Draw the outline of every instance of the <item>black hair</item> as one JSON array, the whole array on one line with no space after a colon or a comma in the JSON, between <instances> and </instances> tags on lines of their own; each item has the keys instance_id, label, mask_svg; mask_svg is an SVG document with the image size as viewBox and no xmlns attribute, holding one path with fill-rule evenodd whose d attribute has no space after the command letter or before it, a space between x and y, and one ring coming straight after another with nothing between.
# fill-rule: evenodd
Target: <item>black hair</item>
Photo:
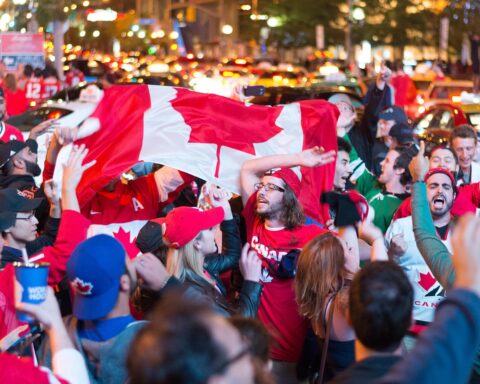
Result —
<instances>
[{"instance_id":1,"label":"black hair","mask_svg":"<svg viewBox=\"0 0 480 384\"><path fill-rule=\"evenodd\" d=\"M141 384L202 384L207 382L208 378L214 374L222 373L226 368L219 372L216 367L222 366L227 355L226 351L214 338L207 324L209 316L213 315L211 307L204 302L197 302L183 298L177 291L170 291L155 309L150 323L140 330L131 344L127 358L127 367L132 383Z\"/></svg>"},{"instance_id":2,"label":"black hair","mask_svg":"<svg viewBox=\"0 0 480 384\"><path fill-rule=\"evenodd\" d=\"M365 265L355 276L350 287L349 305L350 319L357 338L364 346L375 351L392 352L397 349L411 324L411 320L413 300L413 289L403 270L395 262L385 261L378 261Z\"/></svg>"},{"instance_id":3,"label":"black hair","mask_svg":"<svg viewBox=\"0 0 480 384\"><path fill-rule=\"evenodd\" d=\"M346 140L340 137L337 137L337 140L338 152L343 151L349 154L350 153L352 149L352 145Z\"/></svg>"},{"instance_id":4,"label":"black hair","mask_svg":"<svg viewBox=\"0 0 480 384\"><path fill-rule=\"evenodd\" d=\"M400 177L400 183L404 186L412 182L412 177L409 171L408 166L413 158L418 152L417 146L413 145L400 146L395 149L399 154L394 163L393 169L404 169L404 171Z\"/></svg>"},{"instance_id":5,"label":"black hair","mask_svg":"<svg viewBox=\"0 0 480 384\"><path fill-rule=\"evenodd\" d=\"M24 76L29 77L31 77L33 74L33 69L32 65L28 64L26 65L25 66L23 72Z\"/></svg>"}]
</instances>

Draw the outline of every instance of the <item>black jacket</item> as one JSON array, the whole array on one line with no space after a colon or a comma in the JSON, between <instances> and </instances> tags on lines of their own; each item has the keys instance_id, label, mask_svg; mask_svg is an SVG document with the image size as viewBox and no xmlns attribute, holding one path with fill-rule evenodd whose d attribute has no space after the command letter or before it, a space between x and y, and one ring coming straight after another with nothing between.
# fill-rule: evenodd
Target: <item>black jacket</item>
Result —
<instances>
[{"instance_id":1,"label":"black jacket","mask_svg":"<svg viewBox=\"0 0 480 384\"><path fill-rule=\"evenodd\" d=\"M226 291L220 279L220 273L228 270L238 265L241 253L242 246L239 233L238 228L234 220L228 220L221 223L221 228L223 236L222 245L222 254L215 254L207 257L205 261L205 268L215 280L218 290L206 281L206 280L195 274L188 274L183 284L186 296L205 301L210 302L216 311L225 316L236 314L248 317L255 317L259 306L262 289L261 282L244 281L237 302L233 306L226 298Z\"/></svg>"},{"instance_id":2,"label":"black jacket","mask_svg":"<svg viewBox=\"0 0 480 384\"><path fill-rule=\"evenodd\" d=\"M379 109L385 96L387 85L383 91L374 86L365 109L364 115L359 123L355 124L347 134L349 137L352 144L359 156L363 161L368 170L372 171L374 162L372 152L376 139L376 135L378 116L381 111Z\"/></svg>"}]
</instances>

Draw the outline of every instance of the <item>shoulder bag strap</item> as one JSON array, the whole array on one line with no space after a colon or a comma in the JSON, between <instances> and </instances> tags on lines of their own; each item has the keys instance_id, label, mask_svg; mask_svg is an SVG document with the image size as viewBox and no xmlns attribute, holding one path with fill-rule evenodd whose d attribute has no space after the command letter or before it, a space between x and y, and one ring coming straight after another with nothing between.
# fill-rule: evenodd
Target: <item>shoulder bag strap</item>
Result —
<instances>
[{"instance_id":1,"label":"shoulder bag strap","mask_svg":"<svg viewBox=\"0 0 480 384\"><path fill-rule=\"evenodd\" d=\"M331 300L330 308L327 309L328 313L328 317L326 325L325 335L323 345L321 358L321 362L317 382L317 384L323 384L323 380L326 362L327 353L330 335L331 327L332 327L335 302L336 292Z\"/></svg>"}]
</instances>

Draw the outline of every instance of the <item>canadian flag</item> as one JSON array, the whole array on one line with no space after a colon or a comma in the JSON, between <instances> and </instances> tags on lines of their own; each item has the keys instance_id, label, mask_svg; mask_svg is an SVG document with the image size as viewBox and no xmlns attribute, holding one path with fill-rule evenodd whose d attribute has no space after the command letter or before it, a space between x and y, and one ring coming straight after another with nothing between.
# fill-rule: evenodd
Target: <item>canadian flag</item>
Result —
<instances>
[{"instance_id":1,"label":"canadian flag","mask_svg":"<svg viewBox=\"0 0 480 384\"><path fill-rule=\"evenodd\" d=\"M325 101L311 100L276 107L249 105L217 95L198 93L181 88L143 85L128 86L114 86L106 90L103 98L92 115L99 120L101 128L95 133L79 141L89 147L89 153L85 161L97 160L96 164L86 172L79 186L78 193L81 207L85 206L95 194L109 182L139 161L155 162L170 166L209 181L235 193L240 193L239 177L240 167L246 160L275 154L296 153L316 145L321 146L327 150L336 149L336 121L339 113L335 106ZM301 169L302 189L300 199L307 214L313 218L322 221L319 199L321 192L332 188L335 167L333 163L322 167Z\"/></svg>"}]
</instances>

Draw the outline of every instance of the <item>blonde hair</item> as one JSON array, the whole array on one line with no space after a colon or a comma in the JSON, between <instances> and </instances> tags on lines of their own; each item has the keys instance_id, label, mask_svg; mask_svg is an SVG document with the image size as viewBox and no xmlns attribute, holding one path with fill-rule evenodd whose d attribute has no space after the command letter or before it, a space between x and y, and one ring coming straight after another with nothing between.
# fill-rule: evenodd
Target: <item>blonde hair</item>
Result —
<instances>
[{"instance_id":1,"label":"blonde hair","mask_svg":"<svg viewBox=\"0 0 480 384\"><path fill-rule=\"evenodd\" d=\"M331 233L325 233L311 240L303 249L299 256L295 281L295 291L300 314L310 319L313 326L323 323L323 314L328 296L333 293L340 291L344 286L345 281L351 274L345 267L345 254L343 246L341 242L336 236Z\"/></svg>"},{"instance_id":2,"label":"blonde hair","mask_svg":"<svg viewBox=\"0 0 480 384\"><path fill-rule=\"evenodd\" d=\"M190 276L193 274L198 275L209 283L214 285L214 282L207 278L204 273L203 258L194 245L194 241L202 237L202 231L195 238L185 245L177 249L169 247L167 254L167 271L183 283Z\"/></svg>"}]
</instances>

